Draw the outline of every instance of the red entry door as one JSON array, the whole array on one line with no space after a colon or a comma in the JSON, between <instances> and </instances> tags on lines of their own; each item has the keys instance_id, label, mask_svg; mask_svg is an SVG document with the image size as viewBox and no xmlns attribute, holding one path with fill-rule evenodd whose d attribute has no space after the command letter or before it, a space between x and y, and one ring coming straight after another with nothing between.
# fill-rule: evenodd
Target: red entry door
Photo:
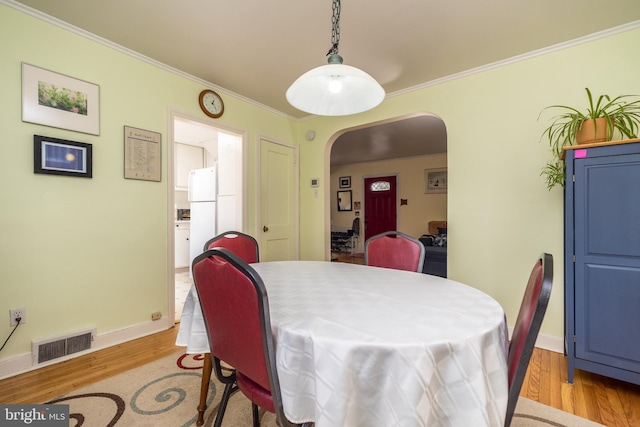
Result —
<instances>
[{"instance_id":1,"label":"red entry door","mask_svg":"<svg viewBox=\"0 0 640 427\"><path fill-rule=\"evenodd\" d=\"M365 186L364 196L365 228L364 236L365 240L374 235L387 231L395 231L397 222L396 185L396 176L381 177L365 178L364 182Z\"/></svg>"}]
</instances>

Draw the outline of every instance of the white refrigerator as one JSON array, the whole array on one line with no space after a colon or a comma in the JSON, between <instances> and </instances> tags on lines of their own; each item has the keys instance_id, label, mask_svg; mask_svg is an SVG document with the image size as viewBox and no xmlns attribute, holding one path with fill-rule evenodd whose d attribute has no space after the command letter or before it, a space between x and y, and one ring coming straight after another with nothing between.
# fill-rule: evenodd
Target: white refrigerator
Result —
<instances>
[{"instance_id":1,"label":"white refrigerator","mask_svg":"<svg viewBox=\"0 0 640 427\"><path fill-rule=\"evenodd\" d=\"M216 236L216 212L217 208L216 204L217 194L217 170L215 166L210 168L198 169L190 171L188 183L188 199L190 203L190 256L189 269L191 278L191 264L194 258L201 254L205 243L210 239Z\"/></svg>"}]
</instances>

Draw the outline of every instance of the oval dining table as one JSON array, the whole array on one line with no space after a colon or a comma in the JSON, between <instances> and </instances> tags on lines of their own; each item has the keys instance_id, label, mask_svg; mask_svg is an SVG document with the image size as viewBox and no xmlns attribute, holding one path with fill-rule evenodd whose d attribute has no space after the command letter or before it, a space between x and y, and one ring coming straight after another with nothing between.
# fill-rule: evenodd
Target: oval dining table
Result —
<instances>
[{"instance_id":1,"label":"oval dining table","mask_svg":"<svg viewBox=\"0 0 640 427\"><path fill-rule=\"evenodd\" d=\"M452 280L426 274L344 263L315 261L280 261L251 264L262 279L267 289L280 383L285 414L293 423L314 422L316 427L375 426L501 426L504 422L508 396L507 363L508 335L504 311L497 301L479 290ZM209 353L209 345L196 290L193 286L185 303L176 344L187 347L187 353Z\"/></svg>"}]
</instances>

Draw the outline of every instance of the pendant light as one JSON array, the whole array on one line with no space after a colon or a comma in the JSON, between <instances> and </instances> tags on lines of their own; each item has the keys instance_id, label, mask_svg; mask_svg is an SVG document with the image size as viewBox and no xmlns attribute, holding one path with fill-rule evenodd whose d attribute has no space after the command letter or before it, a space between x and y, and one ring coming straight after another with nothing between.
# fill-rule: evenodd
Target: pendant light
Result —
<instances>
[{"instance_id":1,"label":"pendant light","mask_svg":"<svg viewBox=\"0 0 640 427\"><path fill-rule=\"evenodd\" d=\"M332 33L332 46L328 53L328 65L317 67L301 75L288 89L286 93L286 98L291 105L298 109L312 114L324 116L340 116L354 114L369 110L380 104L385 96L385 91L378 82L365 72L357 68L342 64L343 60L338 51L340 35L339 23L340 15L340 0L333 0Z\"/></svg>"}]
</instances>

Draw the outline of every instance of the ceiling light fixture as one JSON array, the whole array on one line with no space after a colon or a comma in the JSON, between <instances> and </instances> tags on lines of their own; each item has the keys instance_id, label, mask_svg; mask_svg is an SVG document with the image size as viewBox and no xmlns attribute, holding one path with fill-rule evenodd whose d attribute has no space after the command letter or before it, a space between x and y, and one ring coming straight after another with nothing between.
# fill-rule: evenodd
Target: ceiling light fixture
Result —
<instances>
[{"instance_id":1,"label":"ceiling light fixture","mask_svg":"<svg viewBox=\"0 0 640 427\"><path fill-rule=\"evenodd\" d=\"M378 82L365 72L357 68L342 64L343 60L338 51L340 36L339 22L340 18L340 0L333 0L332 5L333 12L332 21L332 46L328 53L328 64L313 69L300 76L287 90L286 97L289 103L298 109L312 114L324 116L340 116L354 114L369 110L380 104L385 96L385 91Z\"/></svg>"}]
</instances>

